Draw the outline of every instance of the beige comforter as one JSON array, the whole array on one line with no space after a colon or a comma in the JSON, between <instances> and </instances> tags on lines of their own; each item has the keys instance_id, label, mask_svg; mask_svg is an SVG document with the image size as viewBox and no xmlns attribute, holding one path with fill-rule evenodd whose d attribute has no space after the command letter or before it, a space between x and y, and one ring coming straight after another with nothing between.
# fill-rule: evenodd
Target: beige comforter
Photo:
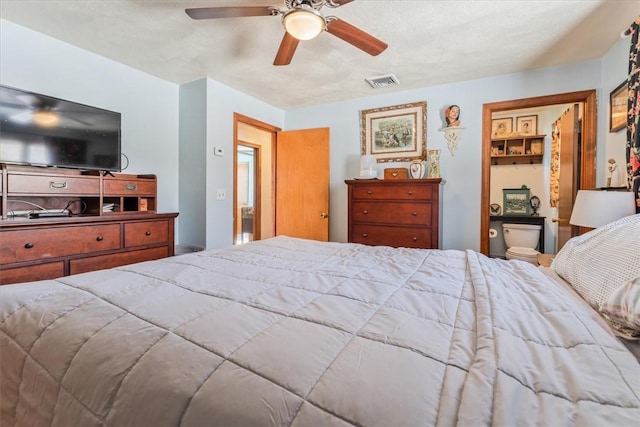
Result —
<instances>
[{"instance_id":1,"label":"beige comforter","mask_svg":"<svg viewBox=\"0 0 640 427\"><path fill-rule=\"evenodd\" d=\"M612 335L593 320L591 314L531 264L489 259L474 252L401 249L309 241L279 237L228 249L208 251L48 281L0 287L0 398L3 426L306 426L555 425L631 426L639 420L640 369L637 361Z\"/></svg>"}]
</instances>

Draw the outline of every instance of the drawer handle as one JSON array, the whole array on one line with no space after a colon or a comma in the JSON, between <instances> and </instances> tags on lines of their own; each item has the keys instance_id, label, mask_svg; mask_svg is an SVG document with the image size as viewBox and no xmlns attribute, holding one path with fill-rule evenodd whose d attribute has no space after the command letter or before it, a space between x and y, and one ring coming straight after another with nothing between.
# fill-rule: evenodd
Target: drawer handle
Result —
<instances>
[{"instance_id":1,"label":"drawer handle","mask_svg":"<svg viewBox=\"0 0 640 427\"><path fill-rule=\"evenodd\" d=\"M417 212L412 212L413 217L414 216L417 216Z\"/></svg>"},{"instance_id":2,"label":"drawer handle","mask_svg":"<svg viewBox=\"0 0 640 427\"><path fill-rule=\"evenodd\" d=\"M103 236L98 236L96 239L96 241L100 242L103 241Z\"/></svg>"},{"instance_id":3,"label":"drawer handle","mask_svg":"<svg viewBox=\"0 0 640 427\"><path fill-rule=\"evenodd\" d=\"M417 237L414 236L412 239L415 243L418 239L417 238Z\"/></svg>"},{"instance_id":4,"label":"drawer handle","mask_svg":"<svg viewBox=\"0 0 640 427\"><path fill-rule=\"evenodd\" d=\"M124 188L125 188L125 190L135 191L137 189L137 185L135 184L126 184Z\"/></svg>"},{"instance_id":5,"label":"drawer handle","mask_svg":"<svg viewBox=\"0 0 640 427\"><path fill-rule=\"evenodd\" d=\"M397 172L393 172L392 175L393 177L397 177L398 175L398 173Z\"/></svg>"},{"instance_id":6,"label":"drawer handle","mask_svg":"<svg viewBox=\"0 0 640 427\"><path fill-rule=\"evenodd\" d=\"M34 244L32 243L26 243L24 247L26 248L24 249L30 249L34 247Z\"/></svg>"},{"instance_id":7,"label":"drawer handle","mask_svg":"<svg viewBox=\"0 0 640 427\"><path fill-rule=\"evenodd\" d=\"M363 214L367 215L365 214L368 214L368 212L369 211L365 210L364 209Z\"/></svg>"},{"instance_id":8,"label":"drawer handle","mask_svg":"<svg viewBox=\"0 0 640 427\"><path fill-rule=\"evenodd\" d=\"M67 188L67 182L57 182L51 181L49 185L51 187L49 188L59 189L63 189Z\"/></svg>"},{"instance_id":9,"label":"drawer handle","mask_svg":"<svg viewBox=\"0 0 640 427\"><path fill-rule=\"evenodd\" d=\"M413 191L409 190L408 193L408 195L413 195Z\"/></svg>"},{"instance_id":10,"label":"drawer handle","mask_svg":"<svg viewBox=\"0 0 640 427\"><path fill-rule=\"evenodd\" d=\"M145 234L146 236L150 236L151 235L151 231L146 231Z\"/></svg>"},{"instance_id":11,"label":"drawer handle","mask_svg":"<svg viewBox=\"0 0 640 427\"><path fill-rule=\"evenodd\" d=\"M367 193L369 195L373 194L372 190L368 190Z\"/></svg>"},{"instance_id":12,"label":"drawer handle","mask_svg":"<svg viewBox=\"0 0 640 427\"><path fill-rule=\"evenodd\" d=\"M362 236L362 237L367 238L368 236L368 234L367 233L363 233Z\"/></svg>"}]
</instances>

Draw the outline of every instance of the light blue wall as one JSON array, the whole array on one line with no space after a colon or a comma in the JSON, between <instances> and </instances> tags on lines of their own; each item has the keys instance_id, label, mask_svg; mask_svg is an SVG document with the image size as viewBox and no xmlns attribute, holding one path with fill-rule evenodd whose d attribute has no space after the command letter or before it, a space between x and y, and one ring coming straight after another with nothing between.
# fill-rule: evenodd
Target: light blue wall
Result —
<instances>
[{"instance_id":1,"label":"light blue wall","mask_svg":"<svg viewBox=\"0 0 640 427\"><path fill-rule=\"evenodd\" d=\"M176 85L0 19L0 83L121 112L123 119L123 150L130 159L130 167L124 172L158 174L159 211L180 211L177 230L184 229L186 235L177 237L179 243L202 245L202 235L207 248L226 246L232 243L233 112L239 113L284 129L331 127L331 153L330 240L346 242L347 232L346 190L344 180L357 175L360 151L360 110L426 100L428 109L427 132L428 149L442 149L441 170L446 183L443 187L443 248L478 249L480 237L481 133L482 107L485 103L596 88L598 97L598 186L604 185L606 153L619 145L622 133L608 134L608 94L625 77L629 38L620 40L602 60L567 66L431 87L395 93L385 93L383 88L370 97L285 112L211 79L193 82L180 88ZM453 103L460 104L463 136L455 156L449 154L442 132L442 108ZM180 127L179 114L196 117L192 123ZM227 200L216 200L216 189L225 189ZM213 156L213 147L221 147L225 153L224 157ZM188 187L191 193L182 193Z\"/></svg>"},{"instance_id":2,"label":"light blue wall","mask_svg":"<svg viewBox=\"0 0 640 427\"><path fill-rule=\"evenodd\" d=\"M283 129L284 119L284 111L256 99L216 81L207 79L207 185L206 193L207 197L206 208L207 223L206 234L206 248L228 246L233 244L233 202L232 198L233 182L233 112L238 113ZM219 189L224 189L227 196L225 200L218 200L215 193ZM213 156L214 146L224 149L224 156Z\"/></svg>"},{"instance_id":3,"label":"light blue wall","mask_svg":"<svg viewBox=\"0 0 640 427\"><path fill-rule=\"evenodd\" d=\"M207 172L206 121L207 115L206 80L202 79L180 86L179 115L179 198L180 215L178 219L178 226L181 243L200 247L206 247L206 204Z\"/></svg>"},{"instance_id":4,"label":"light blue wall","mask_svg":"<svg viewBox=\"0 0 640 427\"><path fill-rule=\"evenodd\" d=\"M331 128L331 144L330 241L347 241L347 194L344 180L357 176L361 144L359 119L361 110L421 101L427 101L427 149L441 149L441 173L446 182L442 188L443 214L442 220L443 248L448 249L468 248L478 250L480 245L480 201L481 185L482 109L484 103L600 88L602 78L600 60L568 66L429 87L397 93L384 94L383 90L376 96L296 110L286 112L286 129L308 128L326 126ZM450 154L443 133L439 130L443 125L442 110L450 104L458 104L461 108L462 138L454 157ZM379 164L380 176L383 168L398 166L398 164ZM598 114L604 114L601 101Z\"/></svg>"},{"instance_id":5,"label":"light blue wall","mask_svg":"<svg viewBox=\"0 0 640 427\"><path fill-rule=\"evenodd\" d=\"M123 173L155 173L158 177L158 210L164 212L178 212L178 86L100 56L6 21L0 19L0 83L11 86L122 113L122 150L129 159L129 166Z\"/></svg>"}]
</instances>

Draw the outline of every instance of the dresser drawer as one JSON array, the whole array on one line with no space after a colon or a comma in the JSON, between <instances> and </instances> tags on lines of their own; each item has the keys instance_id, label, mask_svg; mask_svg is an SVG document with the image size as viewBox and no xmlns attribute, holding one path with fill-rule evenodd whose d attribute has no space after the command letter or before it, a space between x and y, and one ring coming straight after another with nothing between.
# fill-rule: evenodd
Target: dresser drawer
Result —
<instances>
[{"instance_id":1,"label":"dresser drawer","mask_svg":"<svg viewBox=\"0 0 640 427\"><path fill-rule=\"evenodd\" d=\"M352 195L353 199L387 200L391 199L400 200L431 200L433 196L433 189L431 185L380 185L366 186L354 186L352 190Z\"/></svg>"},{"instance_id":2,"label":"dresser drawer","mask_svg":"<svg viewBox=\"0 0 640 427\"><path fill-rule=\"evenodd\" d=\"M133 179L126 180L122 179L105 179L103 184L104 188L104 196L111 196L115 195L120 196L139 196L146 195L151 196L156 194L156 184L155 180Z\"/></svg>"},{"instance_id":3,"label":"dresser drawer","mask_svg":"<svg viewBox=\"0 0 640 427\"><path fill-rule=\"evenodd\" d=\"M432 210L431 204L425 203L397 202L392 203L374 202L353 202L352 208L353 222L364 222L387 223L410 225L430 225L432 221Z\"/></svg>"},{"instance_id":4,"label":"dresser drawer","mask_svg":"<svg viewBox=\"0 0 640 427\"><path fill-rule=\"evenodd\" d=\"M92 257L70 260L70 274L77 274L96 270L112 268L124 265L168 257L168 248L166 246L154 248L118 253Z\"/></svg>"},{"instance_id":5,"label":"dresser drawer","mask_svg":"<svg viewBox=\"0 0 640 427\"><path fill-rule=\"evenodd\" d=\"M0 264L10 263L88 253L99 251L119 249L121 245L120 224L101 225L76 227L65 227L7 231L0 233Z\"/></svg>"},{"instance_id":6,"label":"dresser drawer","mask_svg":"<svg viewBox=\"0 0 640 427\"><path fill-rule=\"evenodd\" d=\"M64 262L62 261L48 263L0 270L0 284L8 284L58 278L64 276Z\"/></svg>"},{"instance_id":7,"label":"dresser drawer","mask_svg":"<svg viewBox=\"0 0 640 427\"><path fill-rule=\"evenodd\" d=\"M65 195L99 194L100 190L100 182L99 177L85 176L69 177L71 176L58 176L52 175L48 176L32 175L20 175L8 174L7 183L7 193L36 194Z\"/></svg>"},{"instance_id":8,"label":"dresser drawer","mask_svg":"<svg viewBox=\"0 0 640 427\"><path fill-rule=\"evenodd\" d=\"M150 221L129 223L125 224L125 247L131 247L148 245L168 242L169 236L169 223L164 219L163 221Z\"/></svg>"},{"instance_id":9,"label":"dresser drawer","mask_svg":"<svg viewBox=\"0 0 640 427\"><path fill-rule=\"evenodd\" d=\"M428 228L395 227L389 226L373 225L358 224L353 225L351 238L350 242L372 245L415 248L433 248L438 247L436 243L432 242L432 230Z\"/></svg>"}]
</instances>

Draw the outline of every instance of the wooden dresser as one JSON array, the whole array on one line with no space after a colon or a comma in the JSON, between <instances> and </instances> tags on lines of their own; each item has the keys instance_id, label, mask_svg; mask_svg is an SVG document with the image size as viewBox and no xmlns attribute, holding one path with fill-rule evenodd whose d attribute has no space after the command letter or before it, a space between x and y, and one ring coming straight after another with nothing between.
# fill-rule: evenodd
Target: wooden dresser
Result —
<instances>
[{"instance_id":1,"label":"wooden dresser","mask_svg":"<svg viewBox=\"0 0 640 427\"><path fill-rule=\"evenodd\" d=\"M400 179L376 180L345 180L348 187L348 241L355 243L401 247L436 249L440 247L439 220L441 179Z\"/></svg>"},{"instance_id":2,"label":"wooden dresser","mask_svg":"<svg viewBox=\"0 0 640 427\"><path fill-rule=\"evenodd\" d=\"M0 209L2 216L0 223L0 284L5 284L48 279L166 257L174 255L174 223L177 213L156 213L157 184L155 175L116 174L108 176L80 171L22 167L2 165L0 177ZM30 218L25 212L32 209L34 213L42 212L39 207L54 210L68 209L72 216Z\"/></svg>"}]
</instances>

